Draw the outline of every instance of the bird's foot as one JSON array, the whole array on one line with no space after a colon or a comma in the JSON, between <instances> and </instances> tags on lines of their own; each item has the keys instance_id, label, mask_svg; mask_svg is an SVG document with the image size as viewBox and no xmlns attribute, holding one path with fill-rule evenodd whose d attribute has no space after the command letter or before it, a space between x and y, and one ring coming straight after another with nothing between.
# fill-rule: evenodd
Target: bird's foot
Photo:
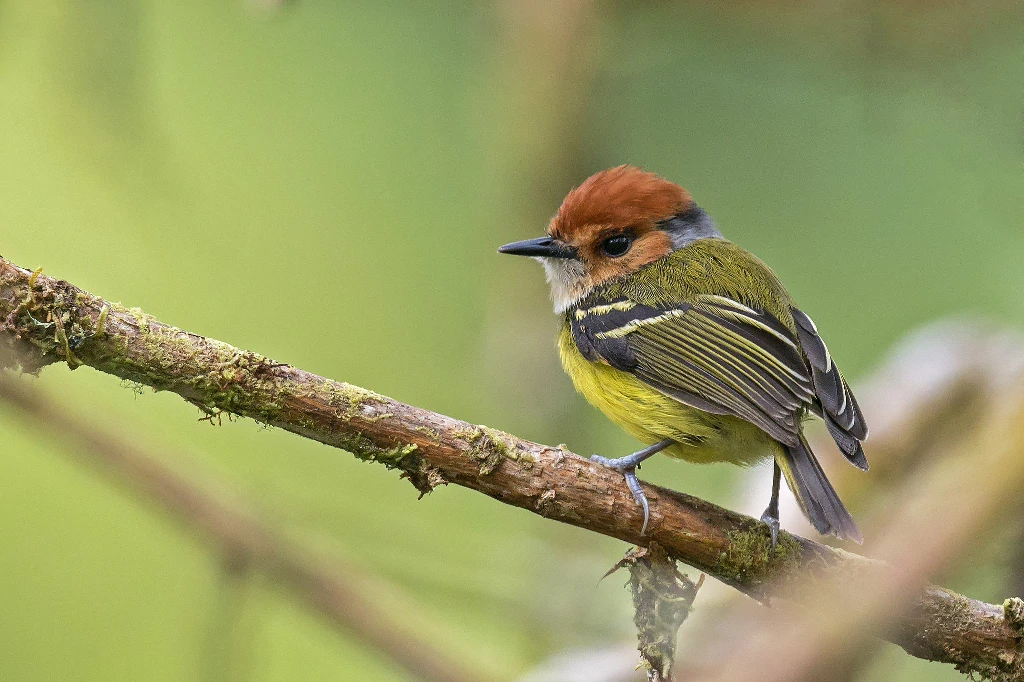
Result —
<instances>
[{"instance_id":1,"label":"bird's foot","mask_svg":"<svg viewBox=\"0 0 1024 682\"><path fill-rule=\"evenodd\" d=\"M644 516L641 535L645 534L649 519L649 506L645 495L636 476L635 472L645 457L637 457L639 453L619 458L607 458L597 455L592 455L589 460L617 471L622 474L635 502L642 508Z\"/></svg>"},{"instance_id":2,"label":"bird's foot","mask_svg":"<svg viewBox=\"0 0 1024 682\"><path fill-rule=\"evenodd\" d=\"M778 535L780 528L780 521L776 510L773 515L773 511L770 507L761 515L760 520L768 525L771 535L771 548L770 550L771 556L774 556L778 539Z\"/></svg>"}]
</instances>

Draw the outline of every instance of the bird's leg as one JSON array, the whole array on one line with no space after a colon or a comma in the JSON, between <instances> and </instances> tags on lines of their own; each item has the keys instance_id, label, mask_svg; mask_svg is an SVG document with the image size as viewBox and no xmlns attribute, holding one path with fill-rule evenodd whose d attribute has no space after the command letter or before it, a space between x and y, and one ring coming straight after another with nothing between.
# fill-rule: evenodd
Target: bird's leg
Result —
<instances>
[{"instance_id":1,"label":"bird's leg","mask_svg":"<svg viewBox=\"0 0 1024 682\"><path fill-rule=\"evenodd\" d=\"M766 523L769 527L771 534L771 551L774 555L780 526L779 511L779 498L781 475L781 470L777 460L774 465L772 492L768 506L761 517L761 521Z\"/></svg>"},{"instance_id":2,"label":"bird's leg","mask_svg":"<svg viewBox=\"0 0 1024 682\"><path fill-rule=\"evenodd\" d=\"M618 471L623 474L627 485L636 503L643 508L644 520L641 535L645 534L649 518L649 506L635 473L636 470L644 460L674 444L674 440L666 439L631 454L620 458L607 458L597 455L591 456L589 460Z\"/></svg>"}]
</instances>

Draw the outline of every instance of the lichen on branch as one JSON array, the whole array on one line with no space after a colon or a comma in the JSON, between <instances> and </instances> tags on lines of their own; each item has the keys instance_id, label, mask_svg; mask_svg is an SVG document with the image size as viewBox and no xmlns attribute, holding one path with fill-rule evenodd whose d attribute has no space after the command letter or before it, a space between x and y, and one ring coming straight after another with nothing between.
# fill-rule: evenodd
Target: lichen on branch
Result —
<instances>
[{"instance_id":1,"label":"lichen on branch","mask_svg":"<svg viewBox=\"0 0 1024 682\"><path fill-rule=\"evenodd\" d=\"M767 527L755 520L682 493L642 484L652 507L648 532L641 536L642 514L616 473L561 448L550 447L395 401L365 389L322 377L249 351L167 325L138 309L112 303L65 282L17 266L0 257L0 344L16 353L20 367L31 373L60 360L72 368L86 365L126 380L177 394L215 416L221 412L249 418L348 451L360 458L399 470L423 495L444 483L460 485L536 514L641 546L660 545L671 559L683 562L759 599L773 589L814 576L833 578L855 574L863 580L892 569L884 564L783 532L775 553L771 554ZM939 588L922 586L905 617L881 634L919 657L956 664L964 670L981 672L1010 666L1020 671L1020 627L1008 621L1001 607L972 600ZM960 607L955 622L948 617L949 600L956 598Z\"/></svg>"},{"instance_id":2,"label":"lichen on branch","mask_svg":"<svg viewBox=\"0 0 1024 682\"><path fill-rule=\"evenodd\" d=\"M626 569L630 576L628 583L634 608L634 621L638 635L638 648L649 682L670 682L673 678L678 630L689 616L696 596L705 579L704 573L694 582L678 571L675 561L655 542L648 547L631 548L621 560L615 564L605 577L622 568Z\"/></svg>"}]
</instances>

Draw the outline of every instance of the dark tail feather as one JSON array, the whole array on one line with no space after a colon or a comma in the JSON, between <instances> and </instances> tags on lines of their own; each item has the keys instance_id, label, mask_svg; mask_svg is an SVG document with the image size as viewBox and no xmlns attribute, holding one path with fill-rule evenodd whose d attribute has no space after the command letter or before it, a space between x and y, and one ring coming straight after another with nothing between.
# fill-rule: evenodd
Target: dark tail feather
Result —
<instances>
[{"instance_id":1,"label":"dark tail feather","mask_svg":"<svg viewBox=\"0 0 1024 682\"><path fill-rule=\"evenodd\" d=\"M794 446L780 445L780 453L778 459L781 469L804 514L819 533L853 541L859 543L863 541L862 535L820 466L801 435L800 441Z\"/></svg>"}]
</instances>

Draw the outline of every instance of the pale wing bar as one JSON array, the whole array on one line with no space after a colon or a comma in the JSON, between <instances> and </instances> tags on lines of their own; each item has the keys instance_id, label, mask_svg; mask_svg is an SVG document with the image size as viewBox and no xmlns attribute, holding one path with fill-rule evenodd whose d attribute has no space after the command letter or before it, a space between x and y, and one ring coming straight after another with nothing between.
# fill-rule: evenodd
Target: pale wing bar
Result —
<instances>
[{"instance_id":1,"label":"pale wing bar","mask_svg":"<svg viewBox=\"0 0 1024 682\"><path fill-rule=\"evenodd\" d=\"M623 300L577 309L571 319L574 337L585 356L589 352L617 368L631 373L658 390L700 409L719 414L731 414L751 422L782 443L792 445L798 442L800 417L814 397L812 379L791 333L773 318L726 298L708 295L691 304L663 310Z\"/></svg>"},{"instance_id":2,"label":"pale wing bar","mask_svg":"<svg viewBox=\"0 0 1024 682\"><path fill-rule=\"evenodd\" d=\"M712 413L731 414L751 422L779 441L791 445L798 441L800 420L807 407L820 415L843 454L860 469L868 468L860 443L868 434L861 410L809 317L797 309L792 310L797 329L796 337L774 317L723 296L705 295L688 304L666 309L642 305L625 298L575 310L572 321L573 334L583 354L629 372L660 391L690 405Z\"/></svg>"}]
</instances>

